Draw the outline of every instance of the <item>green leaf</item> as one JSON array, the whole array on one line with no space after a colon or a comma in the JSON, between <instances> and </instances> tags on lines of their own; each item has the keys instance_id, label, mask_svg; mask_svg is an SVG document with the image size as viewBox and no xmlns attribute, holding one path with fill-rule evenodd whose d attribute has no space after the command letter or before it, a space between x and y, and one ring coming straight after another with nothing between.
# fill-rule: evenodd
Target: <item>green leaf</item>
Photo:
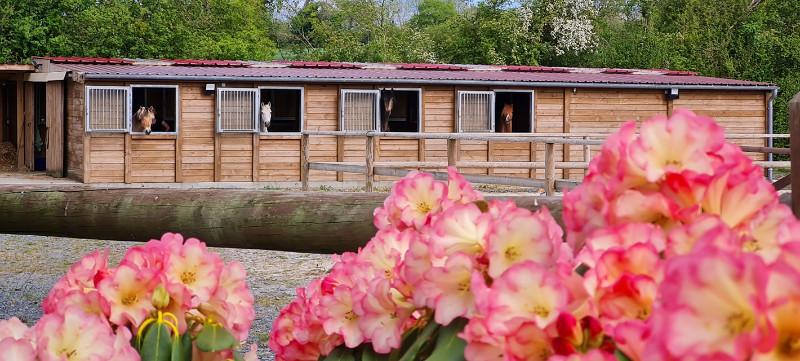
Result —
<instances>
[{"instance_id":1,"label":"green leaf","mask_svg":"<svg viewBox=\"0 0 800 361\"><path fill-rule=\"evenodd\" d=\"M225 328L218 324L206 324L201 332L197 335L196 344L198 349L205 352L213 352L232 349L238 345L237 341L233 335Z\"/></svg>"},{"instance_id":2,"label":"green leaf","mask_svg":"<svg viewBox=\"0 0 800 361\"><path fill-rule=\"evenodd\" d=\"M442 329L439 333L434 350L430 356L425 361L464 361L464 350L466 346L466 342L457 335L463 330L467 323L467 320L463 318L458 318Z\"/></svg>"},{"instance_id":3,"label":"green leaf","mask_svg":"<svg viewBox=\"0 0 800 361\"><path fill-rule=\"evenodd\" d=\"M614 351L614 355L618 361L632 361L628 356L621 351L617 349Z\"/></svg>"},{"instance_id":4,"label":"green leaf","mask_svg":"<svg viewBox=\"0 0 800 361\"><path fill-rule=\"evenodd\" d=\"M177 340L178 341L173 343L171 351L171 361L191 361L192 357L192 341L190 333L188 331Z\"/></svg>"},{"instance_id":5,"label":"green leaf","mask_svg":"<svg viewBox=\"0 0 800 361\"><path fill-rule=\"evenodd\" d=\"M168 326L165 324L153 324L147 328L144 334L141 351L140 353L142 361L170 361L172 345L171 335Z\"/></svg>"},{"instance_id":6,"label":"green leaf","mask_svg":"<svg viewBox=\"0 0 800 361\"><path fill-rule=\"evenodd\" d=\"M361 357L360 361L384 361L388 359L389 355L381 355L376 353L372 348L370 344L366 344L362 350Z\"/></svg>"},{"instance_id":7,"label":"green leaf","mask_svg":"<svg viewBox=\"0 0 800 361\"><path fill-rule=\"evenodd\" d=\"M435 322L434 320L430 320L429 322L408 349L398 361L413 361L417 359L417 355L426 343L431 339L434 332L440 328L440 325Z\"/></svg>"},{"instance_id":8,"label":"green leaf","mask_svg":"<svg viewBox=\"0 0 800 361\"><path fill-rule=\"evenodd\" d=\"M339 346L333 350L330 354L323 358L320 358L320 361L355 361L355 357L354 352L355 350L347 348L344 346Z\"/></svg>"}]
</instances>

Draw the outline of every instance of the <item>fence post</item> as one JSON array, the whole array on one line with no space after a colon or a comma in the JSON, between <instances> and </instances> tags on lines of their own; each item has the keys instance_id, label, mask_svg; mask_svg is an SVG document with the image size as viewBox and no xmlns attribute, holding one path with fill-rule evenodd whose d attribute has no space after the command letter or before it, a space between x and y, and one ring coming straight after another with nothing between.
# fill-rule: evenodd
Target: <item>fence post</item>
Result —
<instances>
[{"instance_id":1,"label":"fence post","mask_svg":"<svg viewBox=\"0 0 800 361\"><path fill-rule=\"evenodd\" d=\"M451 139L447 139L447 160L448 166L457 166L458 158L458 140L450 138Z\"/></svg>"},{"instance_id":2,"label":"fence post","mask_svg":"<svg viewBox=\"0 0 800 361\"><path fill-rule=\"evenodd\" d=\"M555 191L555 161L554 152L555 148L553 143L545 143L545 192L547 196L552 196Z\"/></svg>"},{"instance_id":3,"label":"fence post","mask_svg":"<svg viewBox=\"0 0 800 361\"><path fill-rule=\"evenodd\" d=\"M309 134L302 134L301 139L301 175L302 191L309 191L309 176L310 172L309 161Z\"/></svg>"},{"instance_id":4,"label":"fence post","mask_svg":"<svg viewBox=\"0 0 800 361\"><path fill-rule=\"evenodd\" d=\"M584 147L584 160L587 165L587 168L583 171L583 175L585 178L587 171L588 173L588 164L590 163L591 159L591 145L589 144L585 144ZM584 140L589 140L589 139L588 135L587 137L583 137Z\"/></svg>"},{"instance_id":5,"label":"fence post","mask_svg":"<svg viewBox=\"0 0 800 361\"><path fill-rule=\"evenodd\" d=\"M789 103L789 116L790 138L790 156L791 166L790 170L791 178L791 190L792 208L796 217L800 217L800 93L797 93Z\"/></svg>"},{"instance_id":6,"label":"fence post","mask_svg":"<svg viewBox=\"0 0 800 361\"><path fill-rule=\"evenodd\" d=\"M374 135L368 134L366 138L366 166L365 173L366 177L365 186L366 192L373 192L374 172L374 158L375 140Z\"/></svg>"}]
</instances>

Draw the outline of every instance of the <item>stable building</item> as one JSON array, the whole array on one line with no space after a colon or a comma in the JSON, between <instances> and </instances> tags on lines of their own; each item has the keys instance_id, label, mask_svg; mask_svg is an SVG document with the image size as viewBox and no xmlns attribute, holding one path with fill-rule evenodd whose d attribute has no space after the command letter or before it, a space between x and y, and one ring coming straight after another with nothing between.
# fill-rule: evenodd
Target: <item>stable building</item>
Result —
<instances>
[{"instance_id":1,"label":"stable building","mask_svg":"<svg viewBox=\"0 0 800 361\"><path fill-rule=\"evenodd\" d=\"M12 137L19 152L19 168L32 171L46 171L53 176L64 176L88 183L205 182L301 182L301 132L305 130L459 133L570 134L608 134L630 119L640 121L658 114L670 114L674 108L686 108L716 118L729 133L763 134L772 132L771 104L778 87L768 83L708 77L687 71L526 66L346 63L340 62L273 62L36 57L32 67L4 73L0 67L0 122L4 125L3 138ZM381 139L376 145L376 162L447 160L446 142L440 139ZM543 145L494 141L461 141L460 158L475 161L532 161L543 158ZM364 138L322 136L310 138L310 158L315 161L364 163ZM311 171L310 181L342 181L362 179L359 175ZM535 169L475 169L467 171L535 178ZM145 135L134 116L141 107L153 110L154 119L150 133ZM556 157L565 161L582 161L587 154L581 148L558 147ZM581 179L583 169L564 169L563 178ZM513 108L513 123L504 125L502 115L509 105ZM749 145L766 145L764 138L737 141ZM263 108L268 104L270 121L265 122Z\"/></svg>"}]
</instances>

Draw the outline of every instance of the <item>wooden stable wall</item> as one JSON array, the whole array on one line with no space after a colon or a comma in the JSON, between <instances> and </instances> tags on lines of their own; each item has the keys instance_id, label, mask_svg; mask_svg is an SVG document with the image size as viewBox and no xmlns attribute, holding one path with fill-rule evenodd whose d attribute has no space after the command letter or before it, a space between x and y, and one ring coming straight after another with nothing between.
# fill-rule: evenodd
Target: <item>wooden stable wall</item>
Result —
<instances>
[{"instance_id":1,"label":"wooden stable wall","mask_svg":"<svg viewBox=\"0 0 800 361\"><path fill-rule=\"evenodd\" d=\"M180 83L180 121L178 135L84 134L84 85L69 82L66 88L70 98L67 112L68 126L68 175L89 182L300 182L300 135L220 134L215 133L215 96L202 91L202 83ZM535 133L611 133L627 120L641 121L657 114L666 114L675 108L684 107L716 118L727 131L739 133L766 133L766 92L681 91L679 99L669 102L660 90L534 88ZM341 89L374 88L379 86L319 85L304 86L304 129L331 131L339 129L339 95ZM422 90L422 130L433 133L454 132L457 91L489 89L446 86L424 86ZM467 161L544 161L544 144L465 141L460 143L460 160ZM446 141L381 138L376 145L376 162L409 161L447 161ZM311 161L364 163L365 139L328 136L312 136L309 148ZM464 168L464 172L543 178L543 170ZM362 181L364 175L317 171L310 171L310 181ZM580 146L564 147L556 145L556 161L584 161L584 149ZM556 170L556 176L581 179L584 170ZM253 87L266 84L226 84L232 87ZM764 140L747 140L739 143L758 145ZM125 85L129 83L106 83L105 85ZM392 178L376 177L379 181Z\"/></svg>"}]
</instances>

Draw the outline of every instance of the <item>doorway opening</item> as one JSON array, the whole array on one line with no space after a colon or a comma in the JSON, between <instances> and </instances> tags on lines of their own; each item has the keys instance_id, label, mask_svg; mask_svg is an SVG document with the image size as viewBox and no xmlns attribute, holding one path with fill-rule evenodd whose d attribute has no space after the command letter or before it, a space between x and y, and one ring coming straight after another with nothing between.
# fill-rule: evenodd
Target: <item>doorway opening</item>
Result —
<instances>
[{"instance_id":1,"label":"doorway opening","mask_svg":"<svg viewBox=\"0 0 800 361\"><path fill-rule=\"evenodd\" d=\"M513 109L513 113L511 129L511 133L529 133L533 131L533 124L531 111L532 97L532 93L528 91L495 91L495 132L501 132L503 120L501 116L504 108L508 105Z\"/></svg>"},{"instance_id":2,"label":"doorway opening","mask_svg":"<svg viewBox=\"0 0 800 361\"><path fill-rule=\"evenodd\" d=\"M48 145L48 133L46 117L46 83L33 83L34 90L33 129L34 137L33 141L34 155L34 171L46 171L46 152Z\"/></svg>"}]
</instances>

